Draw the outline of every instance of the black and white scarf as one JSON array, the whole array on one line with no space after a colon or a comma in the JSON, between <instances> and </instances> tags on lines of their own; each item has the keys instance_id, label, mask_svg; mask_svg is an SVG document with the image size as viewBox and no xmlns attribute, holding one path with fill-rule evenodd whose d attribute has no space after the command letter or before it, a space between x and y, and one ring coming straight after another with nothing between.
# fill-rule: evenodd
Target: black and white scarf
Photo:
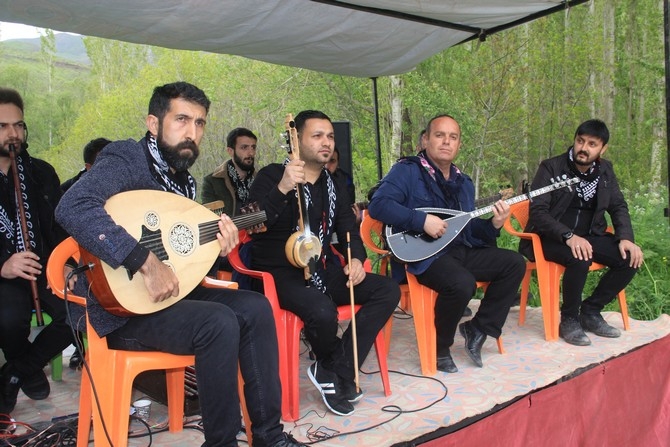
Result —
<instances>
[{"instance_id":1,"label":"black and white scarf","mask_svg":"<svg viewBox=\"0 0 670 447\"><path fill-rule=\"evenodd\" d=\"M581 199L585 202L588 202L596 196L597 188L599 182L600 174L599 170L600 166L600 159L596 160L589 169L589 170L583 173L578 169L574 161L574 157L573 152L574 148L570 147L568 151L568 162L571 172L579 178L580 182L576 185L575 189L578 196Z\"/></svg>"},{"instance_id":2,"label":"black and white scarf","mask_svg":"<svg viewBox=\"0 0 670 447\"><path fill-rule=\"evenodd\" d=\"M147 131L146 140L153 169L152 174L156 180L161 186L163 190L173 192L185 197L195 200L196 190L196 183L194 178L186 171L173 173L167 163L163 158L154 136Z\"/></svg>"},{"instance_id":3,"label":"black and white scarf","mask_svg":"<svg viewBox=\"0 0 670 447\"><path fill-rule=\"evenodd\" d=\"M321 175L325 175L326 188L323 192L324 196L323 206L327 200L328 208L323 208L318 224L318 236L322 247L321 262L317 262L315 271L312 275L310 281L313 286L325 293L327 292L324 280L325 276L325 259L323 259L323 251L326 244L330 244L331 237L333 230L335 213L337 198L334 182L328 170L324 168ZM310 211L313 207L312 194L312 189L315 185L305 184L303 189L305 194L306 209L302 211L310 220L310 227L315 228L315 222ZM295 223L295 232L300 230L298 222ZM295 193L297 201L299 199L296 187ZM284 166L290 161L288 158L284 162Z\"/></svg>"},{"instance_id":4,"label":"black and white scarf","mask_svg":"<svg viewBox=\"0 0 670 447\"><path fill-rule=\"evenodd\" d=\"M22 188L21 192L25 213L30 247L27 248L26 239L21 225L17 193L14 183L13 174L8 178L2 179L5 175L0 172L0 181L9 187L0 195L0 233L4 238L2 245L6 247L8 252L22 252L28 249L33 250L38 246L36 240L39 216L36 207L31 205L39 192L35 191L33 184L28 177L28 172L31 168L30 157L24 148L21 154L16 155L17 172Z\"/></svg>"},{"instance_id":5,"label":"black and white scarf","mask_svg":"<svg viewBox=\"0 0 670 447\"><path fill-rule=\"evenodd\" d=\"M237 198L241 206L247 205L249 200L249 192L253 178L254 170L249 171L245 179L241 179L231 159L227 163L227 173L236 192Z\"/></svg>"}]
</instances>

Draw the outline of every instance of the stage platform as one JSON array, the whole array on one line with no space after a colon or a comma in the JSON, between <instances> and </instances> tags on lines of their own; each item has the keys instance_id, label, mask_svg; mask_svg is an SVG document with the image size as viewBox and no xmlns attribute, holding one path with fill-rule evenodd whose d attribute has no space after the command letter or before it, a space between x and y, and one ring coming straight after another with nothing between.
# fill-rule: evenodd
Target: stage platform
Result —
<instances>
[{"instance_id":1,"label":"stage platform","mask_svg":"<svg viewBox=\"0 0 670 447\"><path fill-rule=\"evenodd\" d=\"M670 446L670 326L670 316L664 315L654 321L631 321L631 331L624 331L620 339L607 339L591 335L593 345L577 348L561 341L549 342L544 341L540 309L529 309L526 326L517 326L519 308L513 307L503 332L504 354L499 354L494 340L488 339L483 349L484 368L475 367L464 352L460 334L451 352L460 371L455 374L439 373L433 377L421 377L412 317L398 314L394 320L388 363L393 394L385 398L379 374L360 374L361 386L366 394L351 417L341 417L329 414L305 373L310 361L305 352L301 359L301 420L285 423L285 428L299 440L323 446L410 446L424 444L428 447L458 446L603 446L616 445L658 447ZM63 382L52 382L52 395L45 401L31 401L21 393L13 417L20 422L35 424L77 412L80 372L68 369L66 356ZM181 434L160 433L153 435L153 446L200 446L205 438L198 430L187 429ZM165 421L165 407L154 402L151 421L159 428ZM373 349L362 370L370 373L378 368ZM604 317L615 327L622 328L621 314L609 312ZM149 446L149 437L131 439L130 446ZM137 435L147 430L134 422L131 427ZM197 417L190 417L187 426L197 426ZM473 300L471 307L476 311L478 302Z\"/></svg>"}]
</instances>

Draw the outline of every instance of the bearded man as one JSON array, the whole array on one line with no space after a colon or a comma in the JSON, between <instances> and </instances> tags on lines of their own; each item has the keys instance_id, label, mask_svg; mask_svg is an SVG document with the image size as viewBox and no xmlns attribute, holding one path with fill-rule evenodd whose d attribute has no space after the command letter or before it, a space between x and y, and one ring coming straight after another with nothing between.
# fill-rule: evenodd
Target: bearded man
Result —
<instances>
[{"instance_id":1,"label":"bearded man","mask_svg":"<svg viewBox=\"0 0 670 447\"><path fill-rule=\"evenodd\" d=\"M607 150L610 133L605 123L597 119L591 119L580 124L575 133L573 144L566 152L541 162L530 189L535 189L550 184L550 180L565 175L579 178L580 182L571 189L561 188L533 199L530 205L529 220L525 231L539 234L544 255L547 260L566 266L562 281L562 301L559 335L566 343L579 346L591 345L591 341L585 331L601 337L615 338L620 336L620 330L608 324L601 315L603 309L632 279L643 262L643 251L634 242L634 234L626 201L620 188L611 161L602 158ZM588 272L593 261L610 267L589 296L582 302L582 295ZM530 259L534 259L532 241L523 239L520 244L520 252ZM614 230L614 234L608 232L605 213L609 214Z\"/></svg>"},{"instance_id":2,"label":"bearded man","mask_svg":"<svg viewBox=\"0 0 670 447\"><path fill-rule=\"evenodd\" d=\"M231 217L240 214L240 209L249 203L249 193L255 170L254 163L257 146L257 137L251 130L241 127L232 130L226 137L227 151L231 158L219 166L210 174L205 177L203 182L202 203L208 203L220 200L224 203L223 212Z\"/></svg>"},{"instance_id":3,"label":"bearded man","mask_svg":"<svg viewBox=\"0 0 670 447\"><path fill-rule=\"evenodd\" d=\"M30 156L27 150L27 126L24 120L24 106L22 98L16 90L0 87L0 343L6 362L0 370L0 431L12 431L9 414L15 407L19 390L33 400L46 399L50 393L50 385L42 369L47 362L70 344L73 337L65 320L65 308L63 302L47 289L44 267L52 249L68 235L54 221L54 209L61 196L60 181L53 167L44 161ZM52 320L31 343L29 339L33 309L32 284L35 280L40 308L46 311ZM18 198L22 198L25 222L22 222ZM21 196L17 195L15 177L20 184ZM16 171L10 157L10 150L14 151Z\"/></svg>"},{"instance_id":4,"label":"bearded man","mask_svg":"<svg viewBox=\"0 0 670 447\"><path fill-rule=\"evenodd\" d=\"M302 445L285 433L280 422L281 392L278 371L278 348L272 310L265 296L250 291L197 287L176 303L157 312L129 317L121 317L109 313L87 289L86 278L82 276L77 282L74 292L87 297L87 309L92 326L114 349L149 350L194 355L206 447L237 446L236 436L240 430L240 409L237 404L238 364L245 382L245 397L251 420L254 446L293 447ZM132 274L140 273L152 302L159 302L179 294L179 280L173 270L114 221L104 208L107 199L125 190L163 190L193 199L196 195L195 181L188 171L198 156L200 143L204 133L210 101L202 90L183 81L155 88L149 104L149 113L146 119L148 134L138 142L131 140L112 142L98 157L91 170L69 189L56 210L57 219L79 244L113 268L125 268ZM230 218L224 214L219 220L217 238L224 257L238 244L238 231Z\"/></svg>"}]
</instances>

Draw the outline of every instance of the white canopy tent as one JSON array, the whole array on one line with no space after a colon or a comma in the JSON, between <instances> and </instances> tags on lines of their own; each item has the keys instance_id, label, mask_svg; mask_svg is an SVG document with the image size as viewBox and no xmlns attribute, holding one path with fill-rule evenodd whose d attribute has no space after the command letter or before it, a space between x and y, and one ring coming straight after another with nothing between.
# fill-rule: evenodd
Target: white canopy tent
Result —
<instances>
[{"instance_id":1,"label":"white canopy tent","mask_svg":"<svg viewBox=\"0 0 670 447\"><path fill-rule=\"evenodd\" d=\"M306 68L329 73L362 77L373 77L403 73L411 70L420 62L443 49L474 38L484 38L490 34L588 0L369 0L365 1L305 0L0 0L0 21L15 22L85 35L177 49L196 50L237 55L272 63Z\"/></svg>"}]
</instances>

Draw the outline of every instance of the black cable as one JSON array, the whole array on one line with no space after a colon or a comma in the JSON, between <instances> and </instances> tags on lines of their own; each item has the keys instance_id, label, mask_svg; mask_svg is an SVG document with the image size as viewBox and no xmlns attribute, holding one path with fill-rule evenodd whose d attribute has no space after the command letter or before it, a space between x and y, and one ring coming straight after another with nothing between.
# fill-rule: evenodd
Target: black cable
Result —
<instances>
[{"instance_id":1,"label":"black cable","mask_svg":"<svg viewBox=\"0 0 670 447\"><path fill-rule=\"evenodd\" d=\"M409 410L404 410L400 407L396 405L386 405L381 408L382 412L394 414L393 416L386 420L357 430L345 432L340 432L321 425L316 431L311 431L311 427L307 429L307 434L309 441L304 444L311 445L338 437L362 433L374 429L392 421L404 414L415 413L425 410L435 405L445 399L448 394L448 388L442 381L434 377L419 375L393 370L388 370L388 372L414 378L431 380L438 383L443 387L444 391L443 395L439 398L428 404L420 408ZM316 410L309 410L306 414L294 422L294 427L297 428L303 426L314 426L313 423L298 424L298 422L306 417L313 411L319 418L325 418L325 411L323 417ZM360 370L365 374L380 374L380 371L367 372ZM334 434L323 433L323 430L328 430Z\"/></svg>"}]
</instances>

